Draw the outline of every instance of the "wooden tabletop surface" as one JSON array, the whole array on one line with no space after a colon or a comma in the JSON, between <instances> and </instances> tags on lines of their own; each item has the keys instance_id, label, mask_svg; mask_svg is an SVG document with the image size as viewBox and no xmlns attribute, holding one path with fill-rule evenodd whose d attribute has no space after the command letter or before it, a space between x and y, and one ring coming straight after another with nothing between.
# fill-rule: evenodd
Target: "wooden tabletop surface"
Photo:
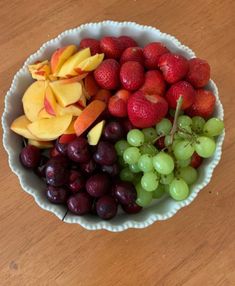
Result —
<instances>
[{"instance_id":1,"label":"wooden tabletop surface","mask_svg":"<svg viewBox=\"0 0 235 286\"><path fill-rule=\"evenodd\" d=\"M53 215L40 209L31 197L22 191L17 178L11 171L8 165L6 152L1 146L0 155L1 160L0 183L1 187L0 196L0 285L15 285L19 286L36 285L99 285L146 286L155 285L159 286L184 285L222 286L235 285L235 127L235 32L235 2L226 0L222 1L200 0L195 1L135 0L78 0L37 1L23 0L1 0L0 19L0 79L1 113L4 107L4 97L10 86L13 76L28 56L36 50L46 41L67 29L78 26L82 23L107 19L135 21L141 24L152 25L167 33L174 35L181 41L194 50L198 56L208 60L212 69L212 77L218 85L225 112L226 135L221 162L214 172L212 181L189 207L183 209L168 221L158 222L148 228L140 230L131 229L120 233L112 233L105 231L88 231L79 226L62 223Z\"/></svg>"}]
</instances>

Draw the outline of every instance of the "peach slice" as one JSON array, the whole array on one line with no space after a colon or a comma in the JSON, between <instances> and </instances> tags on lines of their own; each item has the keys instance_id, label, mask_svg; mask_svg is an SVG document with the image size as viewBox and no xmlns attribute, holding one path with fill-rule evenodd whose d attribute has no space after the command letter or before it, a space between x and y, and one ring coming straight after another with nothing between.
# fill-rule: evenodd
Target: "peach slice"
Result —
<instances>
[{"instance_id":1,"label":"peach slice","mask_svg":"<svg viewBox=\"0 0 235 286\"><path fill-rule=\"evenodd\" d=\"M48 113L45 108L43 108L39 111L38 115L38 119L45 118L53 118L54 116Z\"/></svg>"},{"instance_id":2,"label":"peach slice","mask_svg":"<svg viewBox=\"0 0 235 286\"><path fill-rule=\"evenodd\" d=\"M54 140L56 139L66 131L70 124L72 120L72 115L68 114L69 115L59 116L47 119L40 119L34 122L29 124L28 127L29 131L41 141L49 141Z\"/></svg>"},{"instance_id":3,"label":"peach slice","mask_svg":"<svg viewBox=\"0 0 235 286\"><path fill-rule=\"evenodd\" d=\"M56 101L55 97L50 86L47 86L45 93L44 102L44 107L47 113L49 113L51 115L56 116L57 112L57 105L58 105Z\"/></svg>"},{"instance_id":4,"label":"peach slice","mask_svg":"<svg viewBox=\"0 0 235 286\"><path fill-rule=\"evenodd\" d=\"M74 124L74 128L77 135L78 136L79 136L85 131L89 128L89 127L98 117L104 110L106 106L107 105L103 102L98 100L94 100L85 108L81 114L76 120Z\"/></svg>"},{"instance_id":5,"label":"peach slice","mask_svg":"<svg viewBox=\"0 0 235 286\"><path fill-rule=\"evenodd\" d=\"M52 142L50 141L41 141L30 139L28 141L29 146L30 145L32 145L41 149L53 148L52 147L54 146Z\"/></svg>"},{"instance_id":6,"label":"peach slice","mask_svg":"<svg viewBox=\"0 0 235 286\"><path fill-rule=\"evenodd\" d=\"M91 97L95 95L96 95L100 88L99 87L95 80L94 76L92 75L94 74L89 74L85 77L84 81L85 89L89 97Z\"/></svg>"},{"instance_id":7,"label":"peach slice","mask_svg":"<svg viewBox=\"0 0 235 286\"><path fill-rule=\"evenodd\" d=\"M27 118L32 122L38 119L38 112L44 108L44 97L46 88L48 84L46 81L36 81L30 85L24 94L22 99L24 112Z\"/></svg>"},{"instance_id":8,"label":"peach slice","mask_svg":"<svg viewBox=\"0 0 235 286\"><path fill-rule=\"evenodd\" d=\"M15 119L11 125L11 130L27 139L32 139L36 140L38 138L32 134L28 129L27 126L31 123L27 118L25 115L23 115Z\"/></svg>"},{"instance_id":9,"label":"peach slice","mask_svg":"<svg viewBox=\"0 0 235 286\"><path fill-rule=\"evenodd\" d=\"M67 60L77 51L77 47L74 45L68 45L68 46L60 48L59 48L52 54L50 62L51 64L51 69L53 74L56 75L57 73L65 62Z\"/></svg>"},{"instance_id":10,"label":"peach slice","mask_svg":"<svg viewBox=\"0 0 235 286\"><path fill-rule=\"evenodd\" d=\"M100 138L104 127L105 122L104 120L102 121L97 124L90 130L88 134L87 133L88 144L93 146L98 144Z\"/></svg>"},{"instance_id":11,"label":"peach slice","mask_svg":"<svg viewBox=\"0 0 235 286\"><path fill-rule=\"evenodd\" d=\"M62 66L57 74L58 77L66 78L77 75L77 73L75 70L76 67L83 61L91 56L89 47L79 51L68 59Z\"/></svg>"},{"instance_id":12,"label":"peach slice","mask_svg":"<svg viewBox=\"0 0 235 286\"><path fill-rule=\"evenodd\" d=\"M87 73L82 73L84 74L80 74L80 75L69 78L64 79L60 79L61 83L67 84L77 82L79 82L83 79L89 74Z\"/></svg>"},{"instance_id":13,"label":"peach slice","mask_svg":"<svg viewBox=\"0 0 235 286\"><path fill-rule=\"evenodd\" d=\"M69 126L64 133L65 134L75 134L74 124L76 119L75 117L74 120L73 118Z\"/></svg>"},{"instance_id":14,"label":"peach slice","mask_svg":"<svg viewBox=\"0 0 235 286\"><path fill-rule=\"evenodd\" d=\"M94 70L100 65L104 58L104 54L95 54L95 55L88 58L79 63L75 68L75 71L79 74L81 74L85 72L89 72Z\"/></svg>"},{"instance_id":15,"label":"peach slice","mask_svg":"<svg viewBox=\"0 0 235 286\"><path fill-rule=\"evenodd\" d=\"M70 143L72 141L77 138L76 134L63 134L59 139L59 143L66 144Z\"/></svg>"},{"instance_id":16,"label":"peach slice","mask_svg":"<svg viewBox=\"0 0 235 286\"><path fill-rule=\"evenodd\" d=\"M31 65L28 65L28 68L31 74L32 78L36 79L37 80L46 80L49 76L51 72L51 69L48 60L44 60L46 61L36 63Z\"/></svg>"},{"instance_id":17,"label":"peach slice","mask_svg":"<svg viewBox=\"0 0 235 286\"><path fill-rule=\"evenodd\" d=\"M62 107L59 105L57 105L57 114L61 116L63 115L70 114L73 116L78 116L82 113L82 109L78 106L73 104L71 105L70 105L66 107Z\"/></svg>"},{"instance_id":18,"label":"peach slice","mask_svg":"<svg viewBox=\"0 0 235 286\"><path fill-rule=\"evenodd\" d=\"M54 93L59 104L63 107L65 107L78 101L82 95L82 88L81 83L78 82L74 82L67 84L68 83L64 83L59 80L50 83L50 87L51 87Z\"/></svg>"}]
</instances>

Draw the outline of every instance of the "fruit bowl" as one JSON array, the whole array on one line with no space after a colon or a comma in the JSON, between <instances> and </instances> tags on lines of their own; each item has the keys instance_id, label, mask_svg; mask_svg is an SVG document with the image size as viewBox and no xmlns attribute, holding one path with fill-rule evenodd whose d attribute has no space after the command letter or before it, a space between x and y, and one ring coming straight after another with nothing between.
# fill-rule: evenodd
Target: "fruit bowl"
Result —
<instances>
[{"instance_id":1,"label":"fruit bowl","mask_svg":"<svg viewBox=\"0 0 235 286\"><path fill-rule=\"evenodd\" d=\"M25 170L19 162L19 156L22 146L22 141L18 135L10 131L11 124L14 119L22 114L23 110L21 102L22 94L33 81L28 71L27 66L45 58L49 58L54 50L60 47L70 44L75 44L85 37L100 38L106 35L118 36L121 35L128 35L132 37L142 46L153 41L159 41L165 43L170 50L189 59L196 56L193 51L180 43L177 39L170 35L161 32L157 29L149 26L145 26L130 22L124 22L104 21L104 22L84 24L77 28L65 31L55 38L46 43L35 53L30 56L25 62L23 66L15 75L10 88L5 97L5 109L2 117L3 133L3 143L9 157L9 164L11 169L18 177L23 190L33 196L36 202L41 208L53 213L61 220L67 223L74 223L79 224L85 228L90 230L103 229L116 232L131 228L144 228L159 220L164 220L173 216L177 211L191 203L202 189L210 182L214 169L220 160L225 132L216 139L216 149L214 156L204 161L199 171L199 176L197 182L191 186L191 191L189 197L183 201L178 202L168 197L164 197L154 202L149 206L133 216L129 216L119 210L117 217L109 221L103 221L97 217L91 215L83 216L76 216L70 213L66 213L67 209L63 206L50 204L42 191L45 186L43 182L31 172ZM206 88L212 91L216 97L216 103L214 115L223 120L223 108L218 95L218 90L214 82L210 80Z\"/></svg>"}]
</instances>

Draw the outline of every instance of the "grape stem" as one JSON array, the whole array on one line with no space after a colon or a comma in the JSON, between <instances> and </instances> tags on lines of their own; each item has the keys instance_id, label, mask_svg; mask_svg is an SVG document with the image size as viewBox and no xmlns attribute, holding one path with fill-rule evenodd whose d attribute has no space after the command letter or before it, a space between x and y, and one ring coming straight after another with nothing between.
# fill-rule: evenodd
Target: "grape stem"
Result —
<instances>
[{"instance_id":1,"label":"grape stem","mask_svg":"<svg viewBox=\"0 0 235 286\"><path fill-rule=\"evenodd\" d=\"M173 124L170 134L171 141L170 141L172 145L173 141L174 135L177 130L177 124L178 118L180 114L181 107L183 102L183 98L181 95L177 101L176 112L175 112Z\"/></svg>"}]
</instances>

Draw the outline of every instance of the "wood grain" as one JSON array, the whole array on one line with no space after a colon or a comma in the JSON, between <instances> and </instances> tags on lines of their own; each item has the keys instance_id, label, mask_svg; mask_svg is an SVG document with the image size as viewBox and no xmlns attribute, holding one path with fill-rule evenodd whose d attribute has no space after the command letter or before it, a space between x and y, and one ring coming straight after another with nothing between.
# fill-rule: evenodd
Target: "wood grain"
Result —
<instances>
[{"instance_id":1,"label":"wood grain","mask_svg":"<svg viewBox=\"0 0 235 286\"><path fill-rule=\"evenodd\" d=\"M66 29L78 26L82 23L106 19L135 21L143 24L155 26L164 32L172 34L194 50L198 56L208 60L212 69L212 77L217 83L225 110L226 135L221 162L214 172L213 180L190 206L182 210L170 220L157 223L146 229L140 230L130 230L120 233L110 233L106 231L87 231L77 225L62 224L55 216L40 209L31 197L21 190L17 177L10 171L5 151L1 148L0 152L1 164L0 181L1 185L0 200L1 204L0 211L0 285L86 285L131 285L153 285L222 286L235 285L235 175L235 132L234 97L235 83L234 79L235 53L235 2L227 0L223 1L201 0L197 1L111 0L84 1L66 0L49 1L41 0L36 1L24 0L1 0L0 20L0 79L1 111L4 107L4 95L9 88L13 76L27 57L46 41Z\"/></svg>"}]
</instances>

